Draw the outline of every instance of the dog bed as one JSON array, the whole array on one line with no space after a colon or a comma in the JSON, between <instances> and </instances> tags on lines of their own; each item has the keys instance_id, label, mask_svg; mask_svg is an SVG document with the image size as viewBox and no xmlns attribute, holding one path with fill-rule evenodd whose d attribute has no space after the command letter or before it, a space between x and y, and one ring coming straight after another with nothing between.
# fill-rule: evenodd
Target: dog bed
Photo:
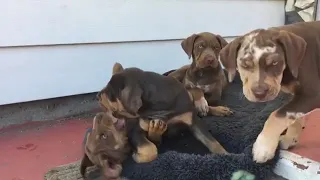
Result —
<instances>
[{"instance_id":1,"label":"dog bed","mask_svg":"<svg viewBox=\"0 0 320 180\"><path fill-rule=\"evenodd\" d=\"M229 117L218 117L214 116L201 118L205 122L213 135L225 148L230 154L226 155L210 154L209 151L188 132L185 132L175 137L163 139L163 143L159 148L159 155L157 159L149 163L137 164L130 158L124 164L122 175L126 178L132 180L209 180L230 180L235 173L241 171L248 172L254 175L256 180L269 179L273 176L272 170L275 165L280 151L277 150L275 158L263 164L258 164L252 161L252 147L256 138L261 131L266 120L271 112L280 107L289 97L286 95L282 94L276 99L272 101L264 103L252 103L247 100L242 93L242 85L238 74L233 82L229 85L223 96L223 100L218 105L226 105L234 111L234 115ZM60 169L65 169L65 167L59 167L54 170ZM79 171L75 167L72 171ZM98 180L99 178L91 178ZM235 178L240 180L242 178Z\"/></svg>"}]
</instances>

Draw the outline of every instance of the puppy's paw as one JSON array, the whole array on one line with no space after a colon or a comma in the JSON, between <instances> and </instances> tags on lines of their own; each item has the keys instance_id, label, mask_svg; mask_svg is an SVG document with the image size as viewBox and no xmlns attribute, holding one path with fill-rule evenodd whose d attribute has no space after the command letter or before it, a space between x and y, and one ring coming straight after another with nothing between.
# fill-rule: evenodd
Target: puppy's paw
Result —
<instances>
[{"instance_id":1,"label":"puppy's paw","mask_svg":"<svg viewBox=\"0 0 320 180\"><path fill-rule=\"evenodd\" d=\"M205 116L207 115L209 110L209 106L207 100L203 97L199 98L201 99L195 101L194 104L200 116Z\"/></svg>"},{"instance_id":2,"label":"puppy's paw","mask_svg":"<svg viewBox=\"0 0 320 180\"><path fill-rule=\"evenodd\" d=\"M162 121L164 120L154 119L156 120L151 120L149 124L148 135L157 135L162 136L165 131L167 130L167 126L166 122Z\"/></svg>"},{"instance_id":3,"label":"puppy's paw","mask_svg":"<svg viewBox=\"0 0 320 180\"><path fill-rule=\"evenodd\" d=\"M300 119L298 120L296 120L292 125L288 127L286 132L284 135L280 136L280 148L286 150L297 145L299 142L300 135L302 134L303 129L305 126L305 121Z\"/></svg>"},{"instance_id":4,"label":"puppy's paw","mask_svg":"<svg viewBox=\"0 0 320 180\"><path fill-rule=\"evenodd\" d=\"M157 148L154 144L150 142L150 143L137 147L137 152L133 153L132 158L133 158L135 162L140 163L145 163L150 162L157 158L158 152L157 153Z\"/></svg>"},{"instance_id":5,"label":"puppy's paw","mask_svg":"<svg viewBox=\"0 0 320 180\"><path fill-rule=\"evenodd\" d=\"M297 145L298 143L298 139L293 137L288 137L285 135L284 135L280 137L280 148L284 150L286 150Z\"/></svg>"},{"instance_id":6,"label":"puppy's paw","mask_svg":"<svg viewBox=\"0 0 320 180\"><path fill-rule=\"evenodd\" d=\"M232 110L230 108L223 106L216 106L214 107L209 107L210 111L210 114L216 116L229 116L233 114L234 114Z\"/></svg>"},{"instance_id":7,"label":"puppy's paw","mask_svg":"<svg viewBox=\"0 0 320 180\"><path fill-rule=\"evenodd\" d=\"M275 154L276 149L279 142L279 139L277 138L268 137L263 134L260 133L253 146L253 151L252 149L253 156L253 160L257 162L258 163L263 163L273 158Z\"/></svg>"}]
</instances>

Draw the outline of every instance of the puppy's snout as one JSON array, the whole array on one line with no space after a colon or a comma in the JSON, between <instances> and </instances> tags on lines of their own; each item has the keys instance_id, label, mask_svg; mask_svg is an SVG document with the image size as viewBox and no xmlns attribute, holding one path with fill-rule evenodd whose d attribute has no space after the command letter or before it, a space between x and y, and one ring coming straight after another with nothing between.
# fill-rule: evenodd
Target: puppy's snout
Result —
<instances>
[{"instance_id":1,"label":"puppy's snout","mask_svg":"<svg viewBox=\"0 0 320 180\"><path fill-rule=\"evenodd\" d=\"M214 57L211 55L207 55L204 60L206 63L207 64L212 64L214 61Z\"/></svg>"},{"instance_id":2,"label":"puppy's snout","mask_svg":"<svg viewBox=\"0 0 320 180\"><path fill-rule=\"evenodd\" d=\"M269 89L269 86L267 84L263 83L262 84L258 84L254 85L251 89L252 92L256 98L261 99L265 98L268 93Z\"/></svg>"}]
</instances>

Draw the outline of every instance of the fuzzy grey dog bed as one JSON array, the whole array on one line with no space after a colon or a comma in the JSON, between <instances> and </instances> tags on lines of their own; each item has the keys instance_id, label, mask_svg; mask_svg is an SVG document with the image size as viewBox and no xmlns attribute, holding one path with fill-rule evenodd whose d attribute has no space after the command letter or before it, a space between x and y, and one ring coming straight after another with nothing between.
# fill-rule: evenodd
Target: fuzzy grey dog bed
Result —
<instances>
[{"instance_id":1,"label":"fuzzy grey dog bed","mask_svg":"<svg viewBox=\"0 0 320 180\"><path fill-rule=\"evenodd\" d=\"M228 117L207 117L203 118L214 137L232 154L224 155L217 155L209 154L209 151L188 132L182 134L172 138L164 138L163 143L159 148L160 153L157 159L149 163L139 164L134 163L132 159L129 159L124 163L123 176L131 180L207 180L229 180L235 172L242 170L255 174L256 180L270 179L273 175L272 170L278 158L278 151L276 157L264 164L258 164L252 161L252 146L256 138L262 129L265 122L270 113L283 104L289 97L281 95L273 101L265 103L252 103L245 99L242 93L242 86L238 75L234 82L230 84L222 100L218 105L225 105L231 108L236 113L232 116ZM75 167L73 171L79 171ZM101 179L93 177L89 179Z\"/></svg>"}]
</instances>

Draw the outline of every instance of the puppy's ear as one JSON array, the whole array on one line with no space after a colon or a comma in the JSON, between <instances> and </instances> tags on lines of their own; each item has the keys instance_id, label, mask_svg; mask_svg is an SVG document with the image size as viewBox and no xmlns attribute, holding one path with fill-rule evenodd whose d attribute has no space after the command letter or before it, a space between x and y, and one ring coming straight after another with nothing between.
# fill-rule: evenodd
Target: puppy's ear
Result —
<instances>
[{"instance_id":1,"label":"puppy's ear","mask_svg":"<svg viewBox=\"0 0 320 180\"><path fill-rule=\"evenodd\" d=\"M114 75L113 75L107 85L107 86L104 91L109 99L110 101L115 102L117 98L121 97L120 96L120 92L125 88L125 77L121 74L116 74Z\"/></svg>"},{"instance_id":2,"label":"puppy's ear","mask_svg":"<svg viewBox=\"0 0 320 180\"><path fill-rule=\"evenodd\" d=\"M218 35L216 35L216 37L220 44L221 49L225 47L228 43L222 36Z\"/></svg>"},{"instance_id":3,"label":"puppy's ear","mask_svg":"<svg viewBox=\"0 0 320 180\"><path fill-rule=\"evenodd\" d=\"M112 75L116 74L114 73L119 73L120 72L124 70L122 69L124 69L120 63L115 63L113 67Z\"/></svg>"},{"instance_id":4,"label":"puppy's ear","mask_svg":"<svg viewBox=\"0 0 320 180\"><path fill-rule=\"evenodd\" d=\"M300 65L305 55L307 45L306 41L302 38L301 37L289 32L284 31L280 31L279 35L277 39L283 48L285 55L287 65L292 73L293 77L297 78Z\"/></svg>"},{"instance_id":5,"label":"puppy's ear","mask_svg":"<svg viewBox=\"0 0 320 180\"><path fill-rule=\"evenodd\" d=\"M125 108L129 113L134 113L135 115L142 106L142 89L137 85L130 84L132 85L128 85L121 91L121 95L120 95L122 103Z\"/></svg>"},{"instance_id":6,"label":"puppy's ear","mask_svg":"<svg viewBox=\"0 0 320 180\"><path fill-rule=\"evenodd\" d=\"M186 54L188 55L189 59L191 58L194 44L195 41L198 36L197 34L194 34L190 36L186 39L181 42L181 45Z\"/></svg>"},{"instance_id":7,"label":"puppy's ear","mask_svg":"<svg viewBox=\"0 0 320 180\"><path fill-rule=\"evenodd\" d=\"M242 37L238 37L228 44L220 51L219 58L222 65L224 66L228 73L228 81L231 82L232 82L235 76L236 72L236 62L238 51L241 45L242 41Z\"/></svg>"}]
</instances>

